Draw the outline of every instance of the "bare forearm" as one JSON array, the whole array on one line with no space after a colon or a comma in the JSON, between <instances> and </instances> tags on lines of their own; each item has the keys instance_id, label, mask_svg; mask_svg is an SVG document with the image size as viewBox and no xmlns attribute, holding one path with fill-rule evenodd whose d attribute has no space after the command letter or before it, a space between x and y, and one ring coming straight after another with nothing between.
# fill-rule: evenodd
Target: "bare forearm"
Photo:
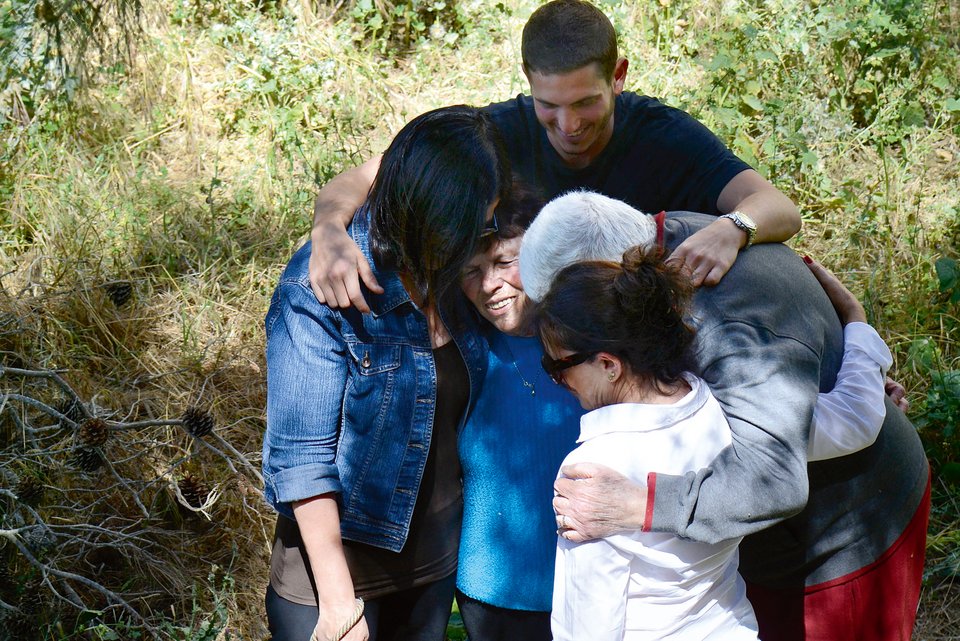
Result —
<instances>
[{"instance_id":1,"label":"bare forearm","mask_svg":"<svg viewBox=\"0 0 960 641\"><path fill-rule=\"evenodd\" d=\"M725 213L739 211L750 217L755 223L757 227L754 243L779 242L787 240L799 231L801 223L799 211L794 203L754 170L746 170L734 177L720 193L717 203L718 210ZM740 232L744 245L746 241L746 233Z\"/></svg>"},{"instance_id":2,"label":"bare forearm","mask_svg":"<svg viewBox=\"0 0 960 641\"><path fill-rule=\"evenodd\" d=\"M309 558L316 585L321 619L339 622L346 619L355 606L355 597L352 580L344 555L340 532L339 515L336 501L331 493L294 503L294 513Z\"/></svg>"},{"instance_id":3,"label":"bare forearm","mask_svg":"<svg viewBox=\"0 0 960 641\"><path fill-rule=\"evenodd\" d=\"M355 212L364 202L378 170L381 156L375 156L359 166L344 172L332 179L321 188L315 200L314 210L313 230L315 234L318 228L328 225L338 225L345 229L351 222Z\"/></svg>"},{"instance_id":4,"label":"bare forearm","mask_svg":"<svg viewBox=\"0 0 960 641\"><path fill-rule=\"evenodd\" d=\"M774 189L757 192L740 201L733 209L748 215L758 226L753 243L783 242L794 236L800 230L800 217L799 210L793 202L780 192Z\"/></svg>"}]
</instances>

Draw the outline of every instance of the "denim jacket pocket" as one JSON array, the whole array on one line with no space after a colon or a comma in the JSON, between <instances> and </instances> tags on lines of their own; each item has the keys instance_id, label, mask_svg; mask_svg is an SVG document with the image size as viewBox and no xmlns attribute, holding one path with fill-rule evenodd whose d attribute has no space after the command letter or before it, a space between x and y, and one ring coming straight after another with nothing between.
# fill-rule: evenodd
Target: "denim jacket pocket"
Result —
<instances>
[{"instance_id":1,"label":"denim jacket pocket","mask_svg":"<svg viewBox=\"0 0 960 641\"><path fill-rule=\"evenodd\" d=\"M393 344L373 344L347 341L347 346L358 372L362 376L368 376L378 374L399 368L401 359L401 345Z\"/></svg>"},{"instance_id":2,"label":"denim jacket pocket","mask_svg":"<svg viewBox=\"0 0 960 641\"><path fill-rule=\"evenodd\" d=\"M415 403L410 400L417 397L417 377L413 367L400 367L403 357L409 355L402 344L366 343L347 340L352 374L344 402L343 423L338 450L338 462L343 488L344 519L370 523L399 523L395 513L396 493L406 491L416 494L416 486L405 487L403 483L397 484L405 465L410 465L408 448L411 442L423 442L430 425L416 425L414 418ZM413 464L411 470L421 469L427 455L425 451L417 455L424 459Z\"/></svg>"}]
</instances>

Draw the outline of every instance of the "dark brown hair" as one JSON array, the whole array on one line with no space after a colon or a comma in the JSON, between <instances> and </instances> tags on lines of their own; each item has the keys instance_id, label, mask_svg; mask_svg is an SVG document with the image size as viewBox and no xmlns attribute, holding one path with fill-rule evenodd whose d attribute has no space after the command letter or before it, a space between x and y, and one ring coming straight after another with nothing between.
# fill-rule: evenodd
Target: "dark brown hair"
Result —
<instances>
[{"instance_id":1,"label":"dark brown hair","mask_svg":"<svg viewBox=\"0 0 960 641\"><path fill-rule=\"evenodd\" d=\"M546 204L546 200L539 191L520 181L514 180L508 194L502 197L495 211L498 228L497 232L481 238L477 248L477 252L487 252L495 242L507 240L523 235L541 209Z\"/></svg>"},{"instance_id":2,"label":"dark brown hair","mask_svg":"<svg viewBox=\"0 0 960 641\"><path fill-rule=\"evenodd\" d=\"M618 57L617 50L616 33L609 19L596 6L581 0L554 0L538 8L531 16L523 29L521 49L523 67L526 73L536 72L549 75L569 73L593 63L598 64L598 69L604 79L612 80Z\"/></svg>"},{"instance_id":3,"label":"dark brown hair","mask_svg":"<svg viewBox=\"0 0 960 641\"><path fill-rule=\"evenodd\" d=\"M418 116L403 127L386 150L367 200L371 216L370 242L372 251L379 266L404 272L411 278L422 300L434 302L458 287L462 266L474 252L490 205L497 199L507 200L512 181L509 162L499 131L487 115L477 108L459 105L434 110Z\"/></svg>"},{"instance_id":4,"label":"dark brown hair","mask_svg":"<svg viewBox=\"0 0 960 641\"><path fill-rule=\"evenodd\" d=\"M605 352L619 357L630 373L660 391L677 383L684 371L695 371L693 352L695 332L683 319L694 287L677 264L664 262L663 251L634 247L624 253L622 264L610 261L587 261L568 266L559 272L537 310L537 330L544 345L576 352Z\"/></svg>"}]
</instances>

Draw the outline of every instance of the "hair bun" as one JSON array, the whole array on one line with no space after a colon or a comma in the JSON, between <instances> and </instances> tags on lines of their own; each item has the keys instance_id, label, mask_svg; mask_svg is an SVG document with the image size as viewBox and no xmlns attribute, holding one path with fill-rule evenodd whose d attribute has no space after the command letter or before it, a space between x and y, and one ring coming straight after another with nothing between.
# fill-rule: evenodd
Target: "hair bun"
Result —
<instances>
[{"instance_id":1,"label":"hair bun","mask_svg":"<svg viewBox=\"0 0 960 641\"><path fill-rule=\"evenodd\" d=\"M641 246L631 248L624 252L619 273L614 277L613 286L617 294L617 299L626 320L644 325L655 322L659 324L667 323L682 322L682 315L693 289L689 280L676 264L665 262L664 253L660 248L645 249Z\"/></svg>"}]
</instances>

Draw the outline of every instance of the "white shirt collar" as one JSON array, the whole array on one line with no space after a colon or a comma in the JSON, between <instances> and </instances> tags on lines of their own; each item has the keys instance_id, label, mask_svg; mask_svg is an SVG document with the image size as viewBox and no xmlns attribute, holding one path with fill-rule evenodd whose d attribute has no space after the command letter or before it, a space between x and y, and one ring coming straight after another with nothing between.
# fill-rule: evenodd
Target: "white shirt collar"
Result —
<instances>
[{"instance_id":1,"label":"white shirt collar","mask_svg":"<svg viewBox=\"0 0 960 641\"><path fill-rule=\"evenodd\" d=\"M691 385L691 391L675 403L668 404L621 403L602 407L589 412L581 417L581 432L577 442L581 443L597 436L617 432L644 432L667 428L690 417L702 407L709 397L709 390L702 380L690 374L684 374L684 379Z\"/></svg>"}]
</instances>

